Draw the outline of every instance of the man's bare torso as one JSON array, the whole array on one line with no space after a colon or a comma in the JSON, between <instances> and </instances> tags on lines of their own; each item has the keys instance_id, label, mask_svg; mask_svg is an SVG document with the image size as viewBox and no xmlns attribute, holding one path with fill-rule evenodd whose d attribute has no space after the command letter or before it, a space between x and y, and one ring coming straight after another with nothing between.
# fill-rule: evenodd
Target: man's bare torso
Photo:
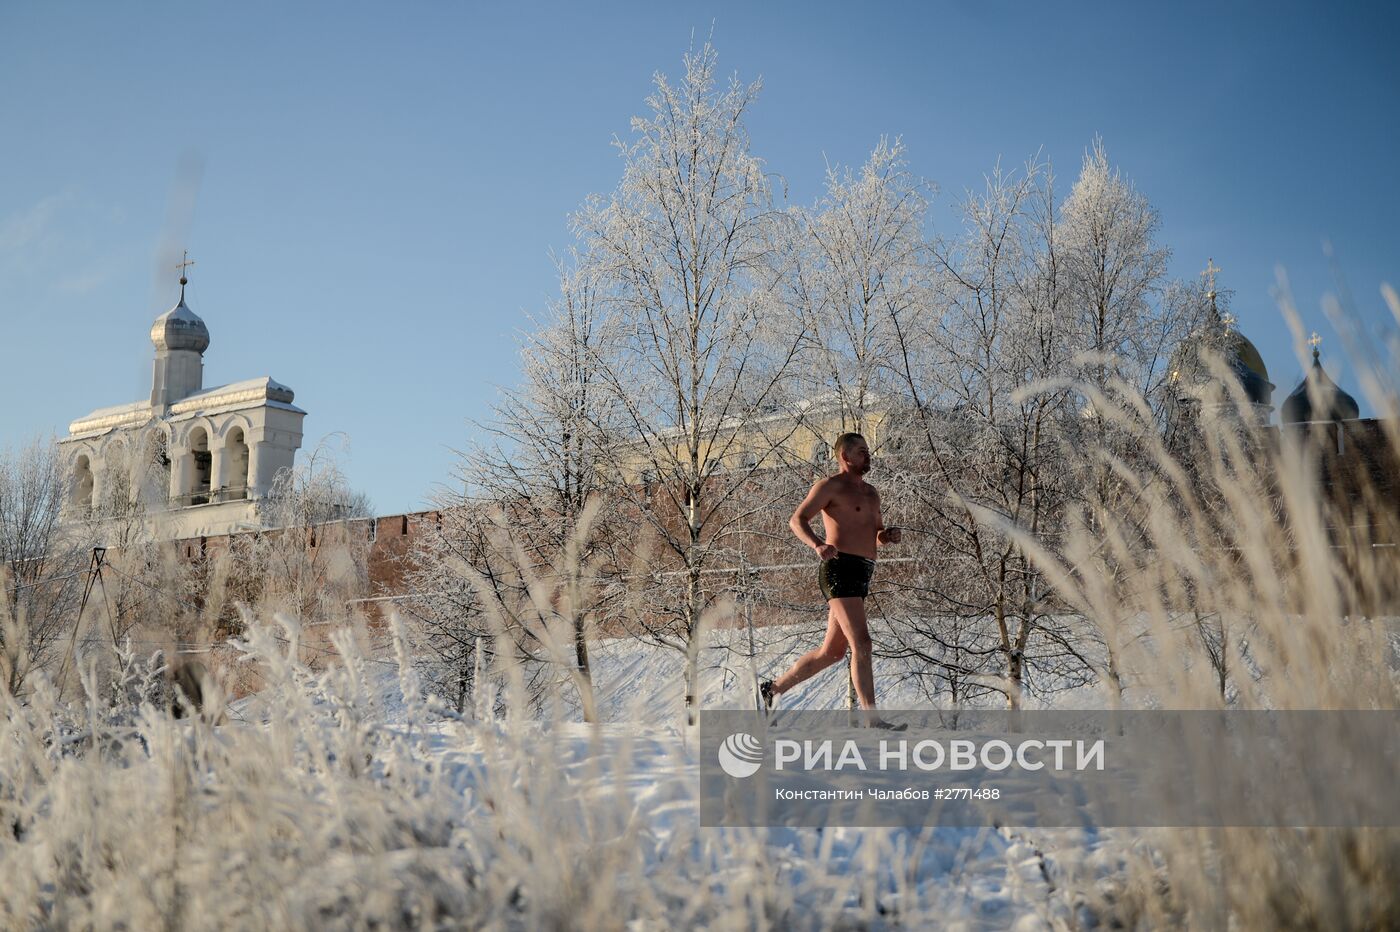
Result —
<instances>
[{"instance_id":1,"label":"man's bare torso","mask_svg":"<svg viewBox=\"0 0 1400 932\"><path fill-rule=\"evenodd\" d=\"M861 479L843 474L838 474L823 481L824 504L821 511L825 532L825 541L841 552L858 555L872 560L876 559L877 544L876 535L882 525L879 494L874 486Z\"/></svg>"},{"instance_id":2,"label":"man's bare torso","mask_svg":"<svg viewBox=\"0 0 1400 932\"><path fill-rule=\"evenodd\" d=\"M837 454L842 468L840 472L817 482L812 488L789 520L789 526L800 541L815 550L822 560L831 560L838 551L875 561L877 545L897 543L901 540L900 529L884 529L878 491L862 478L871 469L872 461L865 439L857 434L845 434L837 443ZM824 540L819 540L812 532L810 523L820 512L826 531Z\"/></svg>"}]
</instances>

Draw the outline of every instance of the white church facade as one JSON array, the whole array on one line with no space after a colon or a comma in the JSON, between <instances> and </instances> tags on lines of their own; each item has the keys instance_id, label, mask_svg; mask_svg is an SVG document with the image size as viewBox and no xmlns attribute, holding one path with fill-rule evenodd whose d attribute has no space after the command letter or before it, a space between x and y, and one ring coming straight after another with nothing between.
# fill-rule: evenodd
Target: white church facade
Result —
<instances>
[{"instance_id":1,"label":"white church facade","mask_svg":"<svg viewBox=\"0 0 1400 932\"><path fill-rule=\"evenodd\" d=\"M206 324L185 303L183 276L179 303L154 321L150 335L155 351L150 399L99 409L72 422L60 446L70 479L65 521L98 520L122 514L142 514L155 538L168 539L224 534L260 528L259 503L269 495L279 471L291 469L302 440L302 425L306 412L293 404L293 389L266 376L205 389L203 382L204 354L211 342Z\"/></svg>"}]
</instances>

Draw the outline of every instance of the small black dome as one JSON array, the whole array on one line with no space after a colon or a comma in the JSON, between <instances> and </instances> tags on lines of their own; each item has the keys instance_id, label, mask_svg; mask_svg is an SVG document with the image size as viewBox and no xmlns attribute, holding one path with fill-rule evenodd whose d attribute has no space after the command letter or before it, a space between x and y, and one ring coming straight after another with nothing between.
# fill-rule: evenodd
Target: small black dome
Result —
<instances>
[{"instance_id":1,"label":"small black dome","mask_svg":"<svg viewBox=\"0 0 1400 932\"><path fill-rule=\"evenodd\" d=\"M1287 424L1320 421L1339 421L1359 418L1359 407L1355 399L1336 385L1321 367L1318 350L1314 347L1312 368L1305 377L1281 405L1280 414L1281 422Z\"/></svg>"}]
</instances>

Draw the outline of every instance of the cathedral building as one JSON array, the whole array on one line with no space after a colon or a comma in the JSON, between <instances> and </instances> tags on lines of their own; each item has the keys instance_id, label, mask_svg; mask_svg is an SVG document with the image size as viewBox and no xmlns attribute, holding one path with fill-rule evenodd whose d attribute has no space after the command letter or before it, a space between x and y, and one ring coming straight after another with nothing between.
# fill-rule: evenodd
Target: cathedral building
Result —
<instances>
[{"instance_id":1,"label":"cathedral building","mask_svg":"<svg viewBox=\"0 0 1400 932\"><path fill-rule=\"evenodd\" d=\"M1374 560L1357 560L1354 554L1363 551L1393 559L1400 536L1400 424L1389 420L1361 417L1358 402L1334 382L1321 365L1318 334L1311 336L1312 362L1295 388L1278 406L1278 423L1274 424L1273 386L1255 345L1234 327L1234 319L1216 310L1212 264L1207 321L1173 354L1170 376L1175 389L1173 442L1188 465L1200 452L1192 425L1203 414L1238 424L1259 446L1259 466L1278 461L1277 453L1289 451L1305 454L1312 470L1328 538L1348 566L1373 566ZM1400 604L1400 579L1376 580L1356 571L1356 589L1367 594L1359 603L1369 611Z\"/></svg>"},{"instance_id":2,"label":"cathedral building","mask_svg":"<svg viewBox=\"0 0 1400 932\"><path fill-rule=\"evenodd\" d=\"M305 411L293 404L293 389L266 376L213 387L204 387L204 354L211 344L207 324L188 307L184 293L187 280L182 274L179 303L156 319L149 334L155 351L150 399L98 409L72 422L60 448L71 479L64 521L103 520L136 513L145 518L155 539L177 539L261 529L258 502L268 496L279 471L291 468L301 441Z\"/></svg>"},{"instance_id":3,"label":"cathedral building","mask_svg":"<svg viewBox=\"0 0 1400 932\"><path fill-rule=\"evenodd\" d=\"M1190 418L1207 411L1245 421L1248 426L1261 429L1270 427L1274 411L1273 393L1276 388L1255 345L1237 328L1233 315L1219 313L1213 275L1219 271L1212 263L1207 267L1209 308L1204 324L1193 332L1172 354L1169 376L1175 390L1176 416ZM1279 436L1295 437L1322 432L1336 438L1338 454L1345 453L1345 435L1375 421L1361 421L1357 402L1328 376L1320 363L1320 338L1315 332L1308 342L1312 348L1312 364L1300 382L1279 407Z\"/></svg>"}]
</instances>

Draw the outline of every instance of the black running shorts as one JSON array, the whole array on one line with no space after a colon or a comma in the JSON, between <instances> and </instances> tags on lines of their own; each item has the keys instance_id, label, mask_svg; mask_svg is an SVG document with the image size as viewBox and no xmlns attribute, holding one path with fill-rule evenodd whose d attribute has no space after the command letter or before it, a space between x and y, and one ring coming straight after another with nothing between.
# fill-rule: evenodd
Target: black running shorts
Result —
<instances>
[{"instance_id":1,"label":"black running shorts","mask_svg":"<svg viewBox=\"0 0 1400 932\"><path fill-rule=\"evenodd\" d=\"M838 552L837 557L821 562L818 577L821 590L825 599L856 597L865 598L869 593L869 587L875 568L875 561L856 555Z\"/></svg>"}]
</instances>

